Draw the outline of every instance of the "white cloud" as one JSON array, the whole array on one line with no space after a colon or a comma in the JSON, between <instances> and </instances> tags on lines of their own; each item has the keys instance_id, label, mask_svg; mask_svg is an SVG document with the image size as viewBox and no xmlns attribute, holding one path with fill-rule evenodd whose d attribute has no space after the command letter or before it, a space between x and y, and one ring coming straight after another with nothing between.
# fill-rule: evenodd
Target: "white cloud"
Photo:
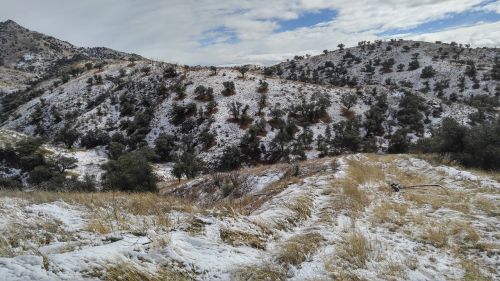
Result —
<instances>
[{"instance_id":1,"label":"white cloud","mask_svg":"<svg viewBox=\"0 0 500 281\"><path fill-rule=\"evenodd\" d=\"M0 20L12 19L29 28L63 39L80 46L105 46L124 51L137 53L151 58L189 64L273 63L294 54L315 53L327 48L334 48L341 42L349 46L363 40L376 40L378 33L389 30L410 28L429 21L446 18L451 13L458 13L472 9L477 9L483 0L362 0L355 1L331 0L157 0L142 1L134 0L95 0L75 1L53 0L0 0ZM489 24L478 24L474 27L458 28L418 36L429 40L462 41L476 45L498 46L500 36L494 37L491 28L498 30L498 26ZM278 26L278 20L295 19L304 11L316 11L322 9L336 9L339 15L333 21L323 26L310 27L281 33L274 33ZM224 36L214 39L211 45L201 47L200 40L210 38L210 31L223 26L234 31L240 40L236 44ZM498 12L498 1L479 8Z\"/></svg>"},{"instance_id":2,"label":"white cloud","mask_svg":"<svg viewBox=\"0 0 500 281\"><path fill-rule=\"evenodd\" d=\"M454 28L443 31L412 36L406 36L410 39L433 42L438 40L446 42L451 42L453 41L465 44L469 44L474 47L488 46L493 47L500 47L500 22L493 23L483 23L472 26Z\"/></svg>"}]
</instances>

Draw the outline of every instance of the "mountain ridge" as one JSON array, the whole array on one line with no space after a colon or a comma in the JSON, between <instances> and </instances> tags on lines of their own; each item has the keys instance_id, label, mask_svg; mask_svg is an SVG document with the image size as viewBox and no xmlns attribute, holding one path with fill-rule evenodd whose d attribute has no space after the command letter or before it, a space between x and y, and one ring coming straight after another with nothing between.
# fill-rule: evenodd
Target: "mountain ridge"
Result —
<instances>
[{"instance_id":1,"label":"mountain ridge","mask_svg":"<svg viewBox=\"0 0 500 281\"><path fill-rule=\"evenodd\" d=\"M222 165L221 157L240 156L236 166L299 159L308 159L348 152L387 152L397 139L411 144L431 135L444 118L451 118L466 126L487 120L493 120L498 113L500 89L495 70L499 64L497 49L472 49L458 44L427 43L393 40L392 41L362 42L356 47L327 51L322 56L300 57L269 67L246 66L234 67L190 67L149 60L131 55L99 56L110 49L84 49L88 52L96 51L97 55L80 57L63 57L64 64L47 63L53 70L50 75L39 75L34 84L3 95L0 101L2 128L44 138L54 145L109 150L111 143L120 143L127 152L143 147L156 148L158 139L167 137L172 146L160 161L174 161L187 151L201 157L213 170ZM70 131L75 137L69 146L64 138ZM60 62L61 53L48 53L56 62ZM455 63L459 58L453 57L458 51L465 62ZM10 77L3 75L4 81Z\"/></svg>"}]
</instances>

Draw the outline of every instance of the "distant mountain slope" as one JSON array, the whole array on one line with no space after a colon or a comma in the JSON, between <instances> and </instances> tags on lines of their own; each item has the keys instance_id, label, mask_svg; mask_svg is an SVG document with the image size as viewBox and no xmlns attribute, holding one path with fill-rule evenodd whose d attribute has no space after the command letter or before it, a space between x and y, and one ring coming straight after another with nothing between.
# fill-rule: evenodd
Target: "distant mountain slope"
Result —
<instances>
[{"instance_id":1,"label":"distant mountain slope","mask_svg":"<svg viewBox=\"0 0 500 281\"><path fill-rule=\"evenodd\" d=\"M500 49L482 48L472 48L455 43L433 43L398 40L391 41L361 42L356 47L332 51L326 51L323 55L308 57L295 56L295 59L284 62L267 69L268 73L287 79L329 85L346 86L369 85L383 85L393 88L404 88L422 92L431 95L454 99L484 94L491 95L500 95ZM421 74L426 67L432 67L433 71L429 71L426 76Z\"/></svg>"},{"instance_id":2,"label":"distant mountain slope","mask_svg":"<svg viewBox=\"0 0 500 281\"><path fill-rule=\"evenodd\" d=\"M141 59L139 55L132 55L105 48L79 48L74 46L69 43L37 32L31 31L19 25L13 21L9 20L4 22L0 22L0 65L0 92L9 92L21 89L29 83L41 78L41 77L53 75L62 68L73 64L78 61L89 60L118 59L118 60Z\"/></svg>"}]
</instances>

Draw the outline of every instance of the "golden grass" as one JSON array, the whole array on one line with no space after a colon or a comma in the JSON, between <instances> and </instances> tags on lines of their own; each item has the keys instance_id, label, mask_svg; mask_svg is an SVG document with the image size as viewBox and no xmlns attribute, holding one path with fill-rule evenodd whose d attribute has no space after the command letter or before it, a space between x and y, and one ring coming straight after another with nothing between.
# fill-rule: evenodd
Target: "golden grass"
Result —
<instances>
[{"instance_id":1,"label":"golden grass","mask_svg":"<svg viewBox=\"0 0 500 281\"><path fill-rule=\"evenodd\" d=\"M387 280L407 280L408 278L408 274L407 274L405 266L398 261L392 260L384 263L383 266L382 276L379 276Z\"/></svg>"},{"instance_id":2,"label":"golden grass","mask_svg":"<svg viewBox=\"0 0 500 281\"><path fill-rule=\"evenodd\" d=\"M469 260L465 260L461 262L461 266L465 271L465 273L463 279L465 281L493 281L493 277L485 274L481 271L479 266L475 261Z\"/></svg>"},{"instance_id":3,"label":"golden grass","mask_svg":"<svg viewBox=\"0 0 500 281\"><path fill-rule=\"evenodd\" d=\"M373 161L353 160L347 160L348 166L347 174L349 178L359 185L362 185L368 183L374 183L381 182L385 181L385 173L383 169L377 165L373 165ZM372 163L372 165L368 164L367 165L368 161Z\"/></svg>"},{"instance_id":4,"label":"golden grass","mask_svg":"<svg viewBox=\"0 0 500 281\"><path fill-rule=\"evenodd\" d=\"M4 225L0 231L0 256L9 257L25 254L36 254L36 248L47 245L55 241L64 242L69 241L74 239L74 233L65 231L61 226L61 222L57 220L51 220L42 218L31 223L19 222L11 223Z\"/></svg>"},{"instance_id":5,"label":"golden grass","mask_svg":"<svg viewBox=\"0 0 500 281\"><path fill-rule=\"evenodd\" d=\"M434 211L441 208L446 208L460 212L465 214L469 214L472 211L471 206L471 198L473 197L473 193L469 191L454 190L450 189L445 190L438 188L428 189L409 189L403 192L403 196L407 201L414 202L419 207L425 207L425 205L430 205Z\"/></svg>"},{"instance_id":6,"label":"golden grass","mask_svg":"<svg viewBox=\"0 0 500 281\"><path fill-rule=\"evenodd\" d=\"M15 255L15 254L9 242L6 238L1 235L0 236L0 257L14 257Z\"/></svg>"},{"instance_id":7,"label":"golden grass","mask_svg":"<svg viewBox=\"0 0 500 281\"><path fill-rule=\"evenodd\" d=\"M455 242L461 244L461 246L470 247L475 247L481 238L479 234L474 227L467 223L463 222L453 222L449 227L449 235L452 236Z\"/></svg>"},{"instance_id":8,"label":"golden grass","mask_svg":"<svg viewBox=\"0 0 500 281\"><path fill-rule=\"evenodd\" d=\"M252 247L258 249L265 249L265 239L261 236L257 234L247 233L239 230L235 230L227 228L221 228L220 231L220 237L224 242L234 246L241 246L243 245Z\"/></svg>"},{"instance_id":9,"label":"golden grass","mask_svg":"<svg viewBox=\"0 0 500 281\"><path fill-rule=\"evenodd\" d=\"M394 224L398 226L403 226L406 222L405 215L407 214L409 206L405 203L391 202L384 200L373 209L373 215L374 219L371 223L378 224L389 223Z\"/></svg>"},{"instance_id":10,"label":"golden grass","mask_svg":"<svg viewBox=\"0 0 500 281\"><path fill-rule=\"evenodd\" d=\"M167 212L174 210L188 212L193 212L196 208L192 201L170 196L164 196L154 193L100 192L91 193L69 192L53 192L43 191L25 192L0 190L0 197L20 198L34 204L49 203L47 202L62 201L71 204L78 204L89 208L104 207L108 206L113 202L128 212L134 215L155 215L161 212Z\"/></svg>"},{"instance_id":11,"label":"golden grass","mask_svg":"<svg viewBox=\"0 0 500 281\"><path fill-rule=\"evenodd\" d=\"M351 209L358 211L364 210L368 203L369 205L369 200L367 192L359 188L359 182L354 181L350 179L346 179L345 181L344 179L342 186L343 194L347 196L350 200L352 205Z\"/></svg>"},{"instance_id":12,"label":"golden grass","mask_svg":"<svg viewBox=\"0 0 500 281\"><path fill-rule=\"evenodd\" d=\"M335 259L340 258L345 267L346 266L353 269L366 268L367 263L372 257L375 252L375 245L364 235L358 231L354 230L342 236L340 243L337 247L336 257L333 257L325 262L325 267L332 269L336 267Z\"/></svg>"},{"instance_id":13,"label":"golden grass","mask_svg":"<svg viewBox=\"0 0 500 281\"><path fill-rule=\"evenodd\" d=\"M260 265L254 265L242 267L238 269L233 273L232 280L243 281L262 281L266 280L273 281L282 281L286 280L286 273L287 273L286 269L280 266L275 265L271 264L264 264Z\"/></svg>"},{"instance_id":14,"label":"golden grass","mask_svg":"<svg viewBox=\"0 0 500 281\"><path fill-rule=\"evenodd\" d=\"M312 207L312 203L313 201L311 197L306 195L302 195L293 199L293 201L287 204L286 203L286 207L293 211L295 214L293 221L294 223L305 220L311 216Z\"/></svg>"},{"instance_id":15,"label":"golden grass","mask_svg":"<svg viewBox=\"0 0 500 281\"><path fill-rule=\"evenodd\" d=\"M497 204L491 199L485 196L481 195L478 195L473 202L474 206L485 213L490 216L499 215L500 213L500 206Z\"/></svg>"},{"instance_id":16,"label":"golden grass","mask_svg":"<svg viewBox=\"0 0 500 281\"><path fill-rule=\"evenodd\" d=\"M359 216L371 202L370 194L374 192L360 188L360 186L370 183L373 184L384 184L386 177L384 170L379 165L375 164L375 158L379 158L374 155L367 155L366 159L358 160L348 160L347 163L348 164L346 176L341 180L332 182L332 187L330 191L330 195L333 195L330 204L333 210L339 212L343 210L347 210L350 216ZM338 185L342 190L342 194L337 191Z\"/></svg>"},{"instance_id":17,"label":"golden grass","mask_svg":"<svg viewBox=\"0 0 500 281\"><path fill-rule=\"evenodd\" d=\"M309 256L316 252L324 238L318 233L310 233L299 235L294 236L289 239L280 246L276 259L280 264L297 266L304 262Z\"/></svg>"},{"instance_id":18,"label":"golden grass","mask_svg":"<svg viewBox=\"0 0 500 281\"><path fill-rule=\"evenodd\" d=\"M7 197L24 199L29 203L37 204L58 201L62 201L73 205L85 207L90 210L87 222L87 230L98 233L105 234L117 230L125 230L144 231L148 228L154 227L165 230L169 228L171 224L168 213L174 210L186 212L193 212L197 209L191 201L167 196L163 196L153 193L135 193L113 192L91 193L65 192L48 192L42 191L28 192L0 191L0 197ZM139 216L143 217L139 222L131 220L132 216Z\"/></svg>"},{"instance_id":19,"label":"golden grass","mask_svg":"<svg viewBox=\"0 0 500 281\"><path fill-rule=\"evenodd\" d=\"M444 226L440 226L436 227L429 227L424 234L423 237L425 240L427 242L438 248L443 248L447 246L448 246L448 239L449 237L447 232Z\"/></svg>"},{"instance_id":20,"label":"golden grass","mask_svg":"<svg viewBox=\"0 0 500 281\"><path fill-rule=\"evenodd\" d=\"M129 263L123 262L118 264L106 267L103 272L95 273L96 277L104 281L184 281L193 280L193 279L181 273L170 270L171 269L163 268L156 272L152 273L145 270L137 267Z\"/></svg>"}]
</instances>

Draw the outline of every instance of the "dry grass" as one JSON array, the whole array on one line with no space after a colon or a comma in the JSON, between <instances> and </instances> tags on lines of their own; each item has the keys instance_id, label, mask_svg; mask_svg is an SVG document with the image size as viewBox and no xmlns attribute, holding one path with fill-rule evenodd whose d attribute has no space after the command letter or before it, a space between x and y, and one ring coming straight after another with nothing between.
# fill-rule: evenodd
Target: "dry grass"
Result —
<instances>
[{"instance_id":1,"label":"dry grass","mask_svg":"<svg viewBox=\"0 0 500 281\"><path fill-rule=\"evenodd\" d=\"M423 184L429 184L429 181L426 176L415 170L402 170L395 165L391 163L389 163L386 169L388 175L387 178L388 181L400 184L404 186L407 186Z\"/></svg>"},{"instance_id":2,"label":"dry grass","mask_svg":"<svg viewBox=\"0 0 500 281\"><path fill-rule=\"evenodd\" d=\"M167 247L171 242L170 235L168 234L165 234L161 235L156 235L152 240L151 247L154 249L163 249Z\"/></svg>"},{"instance_id":3,"label":"dry grass","mask_svg":"<svg viewBox=\"0 0 500 281\"><path fill-rule=\"evenodd\" d=\"M265 249L265 239L260 235L256 234L248 233L238 230L234 230L227 228L221 228L220 231L220 237L224 242L234 246L239 246L243 245L248 246L259 249Z\"/></svg>"},{"instance_id":4,"label":"dry grass","mask_svg":"<svg viewBox=\"0 0 500 281\"><path fill-rule=\"evenodd\" d=\"M306 233L308 234L298 235L294 236L283 243L279 249L279 253L277 254L276 259L280 264L297 266L304 262L307 258L317 251L323 238L319 233Z\"/></svg>"},{"instance_id":5,"label":"dry grass","mask_svg":"<svg viewBox=\"0 0 500 281\"><path fill-rule=\"evenodd\" d=\"M157 272L152 273L145 270L137 267L129 263L124 262L111 266L105 268L104 272L98 272L94 273L98 278L104 281L184 281L193 280L193 279L183 274L171 270L166 268L162 268Z\"/></svg>"},{"instance_id":6,"label":"dry grass","mask_svg":"<svg viewBox=\"0 0 500 281\"><path fill-rule=\"evenodd\" d=\"M334 270L335 267L340 266L344 269L348 268L353 269L366 268L368 260L372 259L375 252L375 245L364 235L360 231L353 230L343 236L338 246L336 256L326 260L325 267L330 271ZM335 261L340 258L340 264Z\"/></svg>"},{"instance_id":7,"label":"dry grass","mask_svg":"<svg viewBox=\"0 0 500 281\"><path fill-rule=\"evenodd\" d=\"M302 195L293 199L293 201L287 204L286 207L293 211L295 214L294 221L295 223L301 221L305 220L311 216L312 206L312 202L313 202L312 198L306 195Z\"/></svg>"},{"instance_id":8,"label":"dry grass","mask_svg":"<svg viewBox=\"0 0 500 281\"><path fill-rule=\"evenodd\" d=\"M286 273L287 273L286 269L280 266L275 265L271 264L265 264L261 265L254 265L243 267L238 269L233 273L232 280L245 281L262 281L266 280L273 281L282 281L286 280Z\"/></svg>"},{"instance_id":9,"label":"dry grass","mask_svg":"<svg viewBox=\"0 0 500 281\"><path fill-rule=\"evenodd\" d=\"M114 202L129 213L135 215L155 215L161 212L167 212L174 210L188 212L193 212L197 209L191 201L180 198L168 196L162 196L155 193L137 193L115 192L101 192L91 193L69 192L49 192L45 191L23 192L0 190L0 197L20 198L26 200L30 203L37 204L59 201L65 202L69 204L75 204L82 205L89 208L106 207L110 205L110 203Z\"/></svg>"},{"instance_id":10,"label":"dry grass","mask_svg":"<svg viewBox=\"0 0 500 281\"><path fill-rule=\"evenodd\" d=\"M469 260L465 260L463 261L462 261L461 265L465 272L463 279L465 281L493 281L493 277L485 274L481 271L479 266L475 261Z\"/></svg>"},{"instance_id":11,"label":"dry grass","mask_svg":"<svg viewBox=\"0 0 500 281\"><path fill-rule=\"evenodd\" d=\"M463 247L474 247L474 249L481 238L476 229L469 224L464 222L453 222L449 227L449 235L453 237L454 242L458 244Z\"/></svg>"},{"instance_id":12,"label":"dry grass","mask_svg":"<svg viewBox=\"0 0 500 281\"><path fill-rule=\"evenodd\" d=\"M0 256L5 257L11 257L26 254L36 254L37 248L47 245L55 241L64 242L75 239L72 233L65 231L61 226L61 222L56 220L51 220L42 218L33 222L29 223L22 222L10 223L4 226L0 231Z\"/></svg>"},{"instance_id":13,"label":"dry grass","mask_svg":"<svg viewBox=\"0 0 500 281\"><path fill-rule=\"evenodd\" d=\"M375 163L369 158L373 158L376 156L371 156L363 160L347 160L348 165L346 177L339 181L332 182L331 194L335 194L331 200L331 205L333 210L339 212L343 210L347 210L350 216L356 217L360 215L370 203L370 191L361 188L362 185L369 184L378 184L385 181L385 173L378 165L366 163ZM342 187L342 192L340 195L337 190L337 186Z\"/></svg>"},{"instance_id":14,"label":"dry grass","mask_svg":"<svg viewBox=\"0 0 500 281\"><path fill-rule=\"evenodd\" d=\"M374 162L370 161L356 160L348 160L348 167L347 174L349 178L350 178L359 185L362 185L368 183L374 183L381 182L385 181L385 173L383 169L377 165L373 165ZM366 163L372 163L371 165Z\"/></svg>"},{"instance_id":15,"label":"dry grass","mask_svg":"<svg viewBox=\"0 0 500 281\"><path fill-rule=\"evenodd\" d=\"M24 199L27 203L38 204L57 201L62 201L72 205L83 206L90 210L86 230L103 234L118 230L132 230L136 232L141 232L153 227L165 230L169 228L171 224L168 213L174 210L186 212L194 212L195 208L192 202L183 199L166 196L161 196L154 193L133 193L113 192L91 193L65 192L67 193L37 191L35 192L24 192L0 191L0 197L8 197ZM142 218L134 220L134 216Z\"/></svg>"},{"instance_id":16,"label":"dry grass","mask_svg":"<svg viewBox=\"0 0 500 281\"><path fill-rule=\"evenodd\" d=\"M358 217L363 210L368 206L370 202L368 192L359 188L359 184L355 181L349 178L347 178L341 181L342 190L342 194L333 197L332 202L333 207L335 211L347 210L350 216Z\"/></svg>"},{"instance_id":17,"label":"dry grass","mask_svg":"<svg viewBox=\"0 0 500 281\"><path fill-rule=\"evenodd\" d=\"M391 260L384 263L382 269L381 275L380 277L387 280L408 280L408 274L406 270L405 266L398 261L394 260Z\"/></svg>"},{"instance_id":18,"label":"dry grass","mask_svg":"<svg viewBox=\"0 0 500 281\"><path fill-rule=\"evenodd\" d=\"M403 226L406 222L405 215L407 214L409 206L405 203L391 202L384 200L373 209L373 214L374 220L371 222L374 224L378 224L389 223L394 224L398 226Z\"/></svg>"},{"instance_id":19,"label":"dry grass","mask_svg":"<svg viewBox=\"0 0 500 281\"><path fill-rule=\"evenodd\" d=\"M419 207L431 206L433 210L437 210L441 208L446 208L460 212L465 214L469 214L472 211L471 206L471 201L473 194L469 191L452 190L450 189L445 190L438 188L434 188L432 189L409 189L404 192L403 193L404 198L408 201L414 202Z\"/></svg>"},{"instance_id":20,"label":"dry grass","mask_svg":"<svg viewBox=\"0 0 500 281\"><path fill-rule=\"evenodd\" d=\"M192 235L196 235L204 233L205 225L206 223L201 220L201 219L194 217L190 219L188 223L189 225L187 229L186 230Z\"/></svg>"},{"instance_id":21,"label":"dry grass","mask_svg":"<svg viewBox=\"0 0 500 281\"><path fill-rule=\"evenodd\" d=\"M9 242L6 238L0 235L0 257L14 257L15 255L14 251L13 251Z\"/></svg>"},{"instance_id":22,"label":"dry grass","mask_svg":"<svg viewBox=\"0 0 500 281\"><path fill-rule=\"evenodd\" d=\"M478 209L490 216L498 216L500 213L500 206L499 206L491 199L485 196L481 195L478 195L473 202L474 206Z\"/></svg>"},{"instance_id":23,"label":"dry grass","mask_svg":"<svg viewBox=\"0 0 500 281\"><path fill-rule=\"evenodd\" d=\"M443 248L447 246L448 246L448 239L449 237L447 232L444 226L440 226L436 227L429 227L424 234L423 237L425 240L427 242L438 248Z\"/></svg>"}]
</instances>

